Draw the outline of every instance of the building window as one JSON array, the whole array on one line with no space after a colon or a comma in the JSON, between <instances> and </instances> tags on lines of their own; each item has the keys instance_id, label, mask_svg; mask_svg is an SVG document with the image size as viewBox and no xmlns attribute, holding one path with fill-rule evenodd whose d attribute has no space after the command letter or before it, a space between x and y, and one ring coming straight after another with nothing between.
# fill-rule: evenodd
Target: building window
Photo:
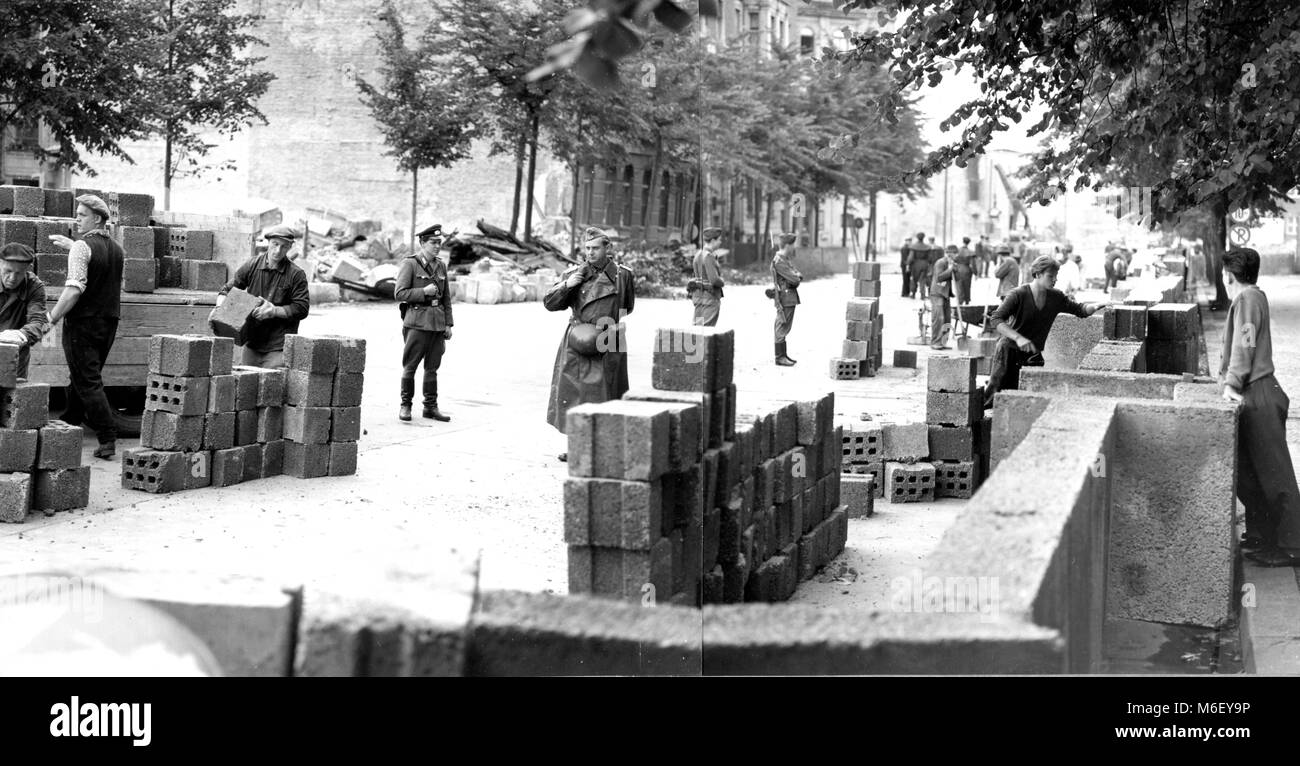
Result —
<instances>
[{"instance_id":1,"label":"building window","mask_svg":"<svg viewBox=\"0 0 1300 766\"><path fill-rule=\"evenodd\" d=\"M804 56L812 56L815 51L815 37L814 33L811 29L805 28L800 32L800 54Z\"/></svg>"},{"instance_id":2,"label":"building window","mask_svg":"<svg viewBox=\"0 0 1300 766\"><path fill-rule=\"evenodd\" d=\"M759 13L755 12L750 12L749 17L749 28L751 32L756 32L760 30L760 20Z\"/></svg>"}]
</instances>

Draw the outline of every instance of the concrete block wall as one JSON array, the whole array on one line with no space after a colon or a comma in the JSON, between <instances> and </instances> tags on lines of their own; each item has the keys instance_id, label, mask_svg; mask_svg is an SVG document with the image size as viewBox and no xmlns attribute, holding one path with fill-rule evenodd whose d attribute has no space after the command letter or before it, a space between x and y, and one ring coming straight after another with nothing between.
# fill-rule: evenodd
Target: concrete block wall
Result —
<instances>
[{"instance_id":1,"label":"concrete block wall","mask_svg":"<svg viewBox=\"0 0 1300 766\"><path fill-rule=\"evenodd\" d=\"M21 523L36 511L43 511L46 515L89 506L90 467L82 465L83 428L49 419L49 386L6 375L0 369L0 522ZM4 364L6 350L15 347L0 347L0 367Z\"/></svg>"},{"instance_id":2,"label":"concrete block wall","mask_svg":"<svg viewBox=\"0 0 1300 766\"><path fill-rule=\"evenodd\" d=\"M882 324L878 306L880 294L879 263L854 263L853 268L858 287L854 294L858 297L849 300L846 311L846 332L841 355L830 360L829 372L832 379L841 380L875 376L883 360L882 339ZM863 285L871 286L870 290L861 289Z\"/></svg>"}]
</instances>

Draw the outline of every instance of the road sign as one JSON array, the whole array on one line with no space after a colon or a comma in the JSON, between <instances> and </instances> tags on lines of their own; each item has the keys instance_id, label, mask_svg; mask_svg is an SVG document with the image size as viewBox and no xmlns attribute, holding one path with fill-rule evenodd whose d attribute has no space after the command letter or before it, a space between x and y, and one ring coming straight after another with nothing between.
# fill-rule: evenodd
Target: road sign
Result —
<instances>
[{"instance_id":1,"label":"road sign","mask_svg":"<svg viewBox=\"0 0 1300 766\"><path fill-rule=\"evenodd\" d=\"M1230 213L1229 216L1232 221L1239 223L1246 223L1251 221L1254 217L1254 213L1252 209L1248 207L1235 210Z\"/></svg>"},{"instance_id":2,"label":"road sign","mask_svg":"<svg viewBox=\"0 0 1300 766\"><path fill-rule=\"evenodd\" d=\"M1230 228L1229 236L1230 242L1236 246L1244 246L1250 241L1250 231L1246 226L1236 225Z\"/></svg>"},{"instance_id":3,"label":"road sign","mask_svg":"<svg viewBox=\"0 0 1300 766\"><path fill-rule=\"evenodd\" d=\"M860 217L856 217L853 221L853 227L856 229L862 229L865 225L865 221Z\"/></svg>"}]
</instances>

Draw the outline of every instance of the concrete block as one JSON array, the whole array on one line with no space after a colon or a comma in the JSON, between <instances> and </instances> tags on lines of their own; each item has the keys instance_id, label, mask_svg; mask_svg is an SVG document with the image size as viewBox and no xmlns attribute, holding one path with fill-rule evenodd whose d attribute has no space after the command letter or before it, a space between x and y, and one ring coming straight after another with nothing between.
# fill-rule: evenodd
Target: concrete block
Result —
<instances>
[{"instance_id":1,"label":"concrete block","mask_svg":"<svg viewBox=\"0 0 1300 766\"><path fill-rule=\"evenodd\" d=\"M734 331L711 327L692 327L688 328L661 328L657 331L652 370L652 384L655 389L712 393L733 384L734 366Z\"/></svg>"},{"instance_id":2,"label":"concrete block","mask_svg":"<svg viewBox=\"0 0 1300 766\"><path fill-rule=\"evenodd\" d=\"M935 354L930 356L927 362L927 389L931 392L956 393L966 393L976 390L975 378L976 373L974 360L970 357L947 354Z\"/></svg>"},{"instance_id":3,"label":"concrete block","mask_svg":"<svg viewBox=\"0 0 1300 766\"><path fill-rule=\"evenodd\" d=\"M169 228L168 252L175 257L194 260L211 260L213 256L214 235L212 231L181 228Z\"/></svg>"},{"instance_id":4,"label":"concrete block","mask_svg":"<svg viewBox=\"0 0 1300 766\"><path fill-rule=\"evenodd\" d=\"M182 289L184 282L182 272L182 263L180 258L165 256L157 259L157 267L156 288Z\"/></svg>"},{"instance_id":5,"label":"concrete block","mask_svg":"<svg viewBox=\"0 0 1300 766\"><path fill-rule=\"evenodd\" d=\"M861 361L853 358L833 357L829 363L829 375L832 380L856 380L861 378Z\"/></svg>"},{"instance_id":6,"label":"concrete block","mask_svg":"<svg viewBox=\"0 0 1300 766\"><path fill-rule=\"evenodd\" d=\"M570 476L616 478L639 481L651 481L668 472L671 410L662 403L626 400L618 400L597 404L582 405L569 410L567 425Z\"/></svg>"},{"instance_id":7,"label":"concrete block","mask_svg":"<svg viewBox=\"0 0 1300 766\"><path fill-rule=\"evenodd\" d=\"M1066 314L1061 314L1056 317L1043 350L1044 366L1047 369L1075 370L1094 346L1104 337L1104 316L1098 313L1086 318L1081 318Z\"/></svg>"},{"instance_id":8,"label":"concrete block","mask_svg":"<svg viewBox=\"0 0 1300 766\"><path fill-rule=\"evenodd\" d=\"M1081 362L1079 368L1082 371L1130 372L1146 373L1146 344L1141 341L1123 341L1101 340Z\"/></svg>"},{"instance_id":9,"label":"concrete block","mask_svg":"<svg viewBox=\"0 0 1300 766\"><path fill-rule=\"evenodd\" d=\"M364 375L360 373L337 373L334 377L331 405L335 407L352 407L361 405L364 380Z\"/></svg>"},{"instance_id":10,"label":"concrete block","mask_svg":"<svg viewBox=\"0 0 1300 766\"><path fill-rule=\"evenodd\" d=\"M844 430L842 427L835 427L827 436L822 445L822 454L819 464L822 477L840 473L843 461L842 454ZM873 443L878 445L879 441Z\"/></svg>"},{"instance_id":11,"label":"concrete block","mask_svg":"<svg viewBox=\"0 0 1300 766\"><path fill-rule=\"evenodd\" d=\"M935 484L935 467L929 463L922 462L910 464L887 462L886 467L886 479L885 494L891 503L920 502L928 502L934 500Z\"/></svg>"},{"instance_id":12,"label":"concrete block","mask_svg":"<svg viewBox=\"0 0 1300 766\"><path fill-rule=\"evenodd\" d=\"M45 194L43 188L31 186L14 185L7 188L12 192L13 215L28 217L39 217L44 214L45 206Z\"/></svg>"},{"instance_id":13,"label":"concrete block","mask_svg":"<svg viewBox=\"0 0 1300 766\"><path fill-rule=\"evenodd\" d=\"M204 417L204 427L202 445L203 450L224 450L235 446L236 412L217 412L215 413L207 413Z\"/></svg>"},{"instance_id":14,"label":"concrete block","mask_svg":"<svg viewBox=\"0 0 1300 766\"><path fill-rule=\"evenodd\" d=\"M30 472L35 469L39 445L39 429L16 430L12 429L0 429L0 473Z\"/></svg>"},{"instance_id":15,"label":"concrete block","mask_svg":"<svg viewBox=\"0 0 1300 766\"><path fill-rule=\"evenodd\" d=\"M915 369L917 366L917 353L915 350L895 349L893 356L893 366L897 368L906 368Z\"/></svg>"},{"instance_id":16,"label":"concrete block","mask_svg":"<svg viewBox=\"0 0 1300 766\"><path fill-rule=\"evenodd\" d=\"M233 339L236 344L242 345L245 330L249 321L252 311L260 305L261 299L254 296L239 288L232 288L227 294L223 303L217 307L211 316L209 324L214 335ZM286 336L286 358L288 351L288 336Z\"/></svg>"},{"instance_id":17,"label":"concrete block","mask_svg":"<svg viewBox=\"0 0 1300 766\"><path fill-rule=\"evenodd\" d=\"M794 592L798 583L798 557L797 545L793 544L782 549L782 554L774 556L760 564L752 574L746 586L745 601L775 603L787 600Z\"/></svg>"},{"instance_id":18,"label":"concrete block","mask_svg":"<svg viewBox=\"0 0 1300 766\"><path fill-rule=\"evenodd\" d=\"M672 541L668 538L660 538L649 551L637 551L600 547L589 547L591 564L591 585L583 589L586 584L576 579L573 559L575 546L570 546L570 593L588 593L639 602L648 594L657 600L660 594L672 594Z\"/></svg>"},{"instance_id":19,"label":"concrete block","mask_svg":"<svg viewBox=\"0 0 1300 766\"><path fill-rule=\"evenodd\" d=\"M316 374L334 374L338 368L342 343L339 336L315 336L292 334L285 337L285 362L290 370Z\"/></svg>"},{"instance_id":20,"label":"concrete block","mask_svg":"<svg viewBox=\"0 0 1300 766\"><path fill-rule=\"evenodd\" d=\"M334 397L334 377L332 373L313 373L291 368L287 373L285 403L296 406L309 407L330 407Z\"/></svg>"},{"instance_id":21,"label":"concrete block","mask_svg":"<svg viewBox=\"0 0 1300 766\"><path fill-rule=\"evenodd\" d=\"M1195 337L1201 330L1198 305L1194 304L1170 303L1163 303L1150 307L1147 311L1147 340L1167 340L1180 341Z\"/></svg>"},{"instance_id":22,"label":"concrete block","mask_svg":"<svg viewBox=\"0 0 1300 766\"><path fill-rule=\"evenodd\" d=\"M1183 381L1180 375L1146 373L1142 374L1117 372L1050 370L1039 368L1026 368L1021 370L1020 390L1024 392L1070 396L1090 396L1113 398L1172 399L1175 385Z\"/></svg>"},{"instance_id":23,"label":"concrete block","mask_svg":"<svg viewBox=\"0 0 1300 766\"><path fill-rule=\"evenodd\" d=\"M212 477L211 486L219 488L231 486L240 483L244 480L244 468L243 463L245 452L242 446L236 447L224 450L217 450L212 453L211 470Z\"/></svg>"},{"instance_id":24,"label":"concrete block","mask_svg":"<svg viewBox=\"0 0 1300 766\"><path fill-rule=\"evenodd\" d=\"M879 298L882 292L880 280L855 280L854 285L854 297L864 297Z\"/></svg>"},{"instance_id":25,"label":"concrete block","mask_svg":"<svg viewBox=\"0 0 1300 766\"><path fill-rule=\"evenodd\" d=\"M183 378L206 377L214 374L211 369L213 350L213 339L203 336L158 334L150 337L149 370L151 374Z\"/></svg>"},{"instance_id":26,"label":"concrete block","mask_svg":"<svg viewBox=\"0 0 1300 766\"><path fill-rule=\"evenodd\" d=\"M850 264L852 275L855 280L880 280L880 264L877 262L854 262Z\"/></svg>"},{"instance_id":27,"label":"concrete block","mask_svg":"<svg viewBox=\"0 0 1300 766\"><path fill-rule=\"evenodd\" d=\"M339 407L331 408L331 433L330 440L334 442L357 442L361 436L361 406L353 407Z\"/></svg>"},{"instance_id":28,"label":"concrete block","mask_svg":"<svg viewBox=\"0 0 1300 766\"><path fill-rule=\"evenodd\" d=\"M67 251L39 253L35 270L38 277L48 286L64 286L67 280L68 260L68 255Z\"/></svg>"},{"instance_id":29,"label":"concrete block","mask_svg":"<svg viewBox=\"0 0 1300 766\"><path fill-rule=\"evenodd\" d=\"M878 298L858 296L848 301L846 309L846 320L850 322L869 322L874 323L879 315Z\"/></svg>"},{"instance_id":30,"label":"concrete block","mask_svg":"<svg viewBox=\"0 0 1300 766\"><path fill-rule=\"evenodd\" d=\"M723 440L734 440L736 417L738 389L736 385L733 383L728 385L726 389L725 412L723 423Z\"/></svg>"},{"instance_id":31,"label":"concrete block","mask_svg":"<svg viewBox=\"0 0 1300 766\"><path fill-rule=\"evenodd\" d=\"M664 536L670 533L672 529L686 526L694 521L702 520L704 504L705 473L703 464L698 464L682 472L665 474L660 480L663 509L662 519Z\"/></svg>"},{"instance_id":32,"label":"concrete block","mask_svg":"<svg viewBox=\"0 0 1300 766\"><path fill-rule=\"evenodd\" d=\"M353 475L357 472L358 444L354 442L332 442L329 446L329 457L328 476L346 476Z\"/></svg>"},{"instance_id":33,"label":"concrete block","mask_svg":"<svg viewBox=\"0 0 1300 766\"><path fill-rule=\"evenodd\" d=\"M68 251L57 247L49 237L56 236L62 236L73 238L73 229L75 222L64 217L59 220L43 219L35 223L35 249L36 254L55 253L62 254L66 257Z\"/></svg>"},{"instance_id":34,"label":"concrete block","mask_svg":"<svg viewBox=\"0 0 1300 766\"><path fill-rule=\"evenodd\" d=\"M242 461L243 471L242 482L254 481L262 478L263 457L261 444L250 444L242 447L243 452Z\"/></svg>"},{"instance_id":35,"label":"concrete block","mask_svg":"<svg viewBox=\"0 0 1300 766\"><path fill-rule=\"evenodd\" d=\"M242 366L234 366L231 373L235 378L235 409L241 411L256 410L260 395L262 368Z\"/></svg>"},{"instance_id":36,"label":"concrete block","mask_svg":"<svg viewBox=\"0 0 1300 766\"><path fill-rule=\"evenodd\" d=\"M242 410L235 413L235 446L242 447L258 443L260 419L258 409Z\"/></svg>"},{"instance_id":37,"label":"concrete block","mask_svg":"<svg viewBox=\"0 0 1300 766\"><path fill-rule=\"evenodd\" d=\"M262 444L262 464L261 473L264 478L282 475L284 471L285 440L276 440Z\"/></svg>"},{"instance_id":38,"label":"concrete block","mask_svg":"<svg viewBox=\"0 0 1300 766\"><path fill-rule=\"evenodd\" d=\"M0 388L12 388L17 386L19 361L21 352L21 348L18 344L0 343Z\"/></svg>"},{"instance_id":39,"label":"concrete block","mask_svg":"<svg viewBox=\"0 0 1300 766\"><path fill-rule=\"evenodd\" d=\"M723 603L743 603L745 587L750 573L749 560L747 556L741 555L734 565L729 566L723 565Z\"/></svg>"},{"instance_id":40,"label":"concrete block","mask_svg":"<svg viewBox=\"0 0 1300 766\"><path fill-rule=\"evenodd\" d=\"M826 562L829 563L842 553L846 546L848 533L848 515L845 509L841 508L831 513L824 523L826 525L828 534Z\"/></svg>"},{"instance_id":41,"label":"concrete block","mask_svg":"<svg viewBox=\"0 0 1300 766\"><path fill-rule=\"evenodd\" d=\"M152 227L144 226L116 226L113 232L114 238L122 248L127 260L137 259L153 261L158 254L155 253L155 234Z\"/></svg>"},{"instance_id":42,"label":"concrete block","mask_svg":"<svg viewBox=\"0 0 1300 766\"><path fill-rule=\"evenodd\" d=\"M235 343L232 339L227 337L206 336L212 343L212 350L210 358L209 374L213 376L221 376L233 374L233 356Z\"/></svg>"},{"instance_id":43,"label":"concrete block","mask_svg":"<svg viewBox=\"0 0 1300 766\"><path fill-rule=\"evenodd\" d=\"M935 475L934 494L936 498L955 498L970 499L978 488L980 483L979 464L974 461L933 461Z\"/></svg>"},{"instance_id":44,"label":"concrete block","mask_svg":"<svg viewBox=\"0 0 1300 766\"><path fill-rule=\"evenodd\" d=\"M874 500L877 495L875 480L872 475L848 475L840 478L839 484L841 500L851 518L865 518L874 515Z\"/></svg>"},{"instance_id":45,"label":"concrete block","mask_svg":"<svg viewBox=\"0 0 1300 766\"><path fill-rule=\"evenodd\" d=\"M703 585L703 604L717 604L724 603L725 583L725 576L721 564L705 574Z\"/></svg>"},{"instance_id":46,"label":"concrete block","mask_svg":"<svg viewBox=\"0 0 1300 766\"><path fill-rule=\"evenodd\" d=\"M72 210L74 197L71 190L44 188L44 203L43 216L67 218Z\"/></svg>"},{"instance_id":47,"label":"concrete block","mask_svg":"<svg viewBox=\"0 0 1300 766\"><path fill-rule=\"evenodd\" d=\"M262 368L258 375L258 390L256 406L260 408L271 407L280 407L285 403L287 378L285 369L270 369ZM339 406L353 406L351 405L335 405ZM357 387L359 393L359 383Z\"/></svg>"},{"instance_id":48,"label":"concrete block","mask_svg":"<svg viewBox=\"0 0 1300 766\"><path fill-rule=\"evenodd\" d=\"M688 540L687 546L689 551L693 552L698 549L701 559L688 559L686 565L698 571L702 568L706 570L711 569L718 563L720 546L721 509L717 507L705 508L702 526L696 533L702 534L698 546L693 544L697 540Z\"/></svg>"},{"instance_id":49,"label":"concrete block","mask_svg":"<svg viewBox=\"0 0 1300 766\"><path fill-rule=\"evenodd\" d=\"M256 442L265 443L282 440L283 436L283 418L284 412L283 407L262 407L257 410L257 421ZM357 420L359 429L359 407ZM338 418L338 413L334 412L334 417ZM334 424L333 428L337 430L338 426Z\"/></svg>"},{"instance_id":50,"label":"concrete block","mask_svg":"<svg viewBox=\"0 0 1300 766\"><path fill-rule=\"evenodd\" d=\"M206 261L183 259L181 263L182 286L186 289L207 292L216 292L221 290L225 285L228 279L228 269L226 263L219 261Z\"/></svg>"},{"instance_id":51,"label":"concrete block","mask_svg":"<svg viewBox=\"0 0 1300 766\"><path fill-rule=\"evenodd\" d=\"M975 426L951 426L929 425L929 459L936 461L971 461L977 453L976 444Z\"/></svg>"},{"instance_id":52,"label":"concrete block","mask_svg":"<svg viewBox=\"0 0 1300 766\"><path fill-rule=\"evenodd\" d=\"M926 405L927 423L938 425L968 426L983 417L983 392L977 389L964 393L943 393L932 391L927 392Z\"/></svg>"},{"instance_id":53,"label":"concrete block","mask_svg":"<svg viewBox=\"0 0 1300 766\"><path fill-rule=\"evenodd\" d=\"M122 488L140 490L152 493L167 493L185 490L190 467L186 453L178 451L166 451L143 448L124 451L122 457Z\"/></svg>"},{"instance_id":54,"label":"concrete block","mask_svg":"<svg viewBox=\"0 0 1300 766\"><path fill-rule=\"evenodd\" d=\"M327 336L337 340L339 344L339 350L338 373L360 374L365 371L366 358L366 340L362 338L357 338L341 336Z\"/></svg>"},{"instance_id":55,"label":"concrete block","mask_svg":"<svg viewBox=\"0 0 1300 766\"><path fill-rule=\"evenodd\" d=\"M929 426L925 423L881 423L883 445L882 456L885 461L912 461L924 459L928 456L929 444Z\"/></svg>"},{"instance_id":56,"label":"concrete block","mask_svg":"<svg viewBox=\"0 0 1300 766\"><path fill-rule=\"evenodd\" d=\"M31 474L25 473L0 474L0 522L11 523L20 523L25 520L31 506L33 488Z\"/></svg>"},{"instance_id":57,"label":"concrete block","mask_svg":"<svg viewBox=\"0 0 1300 766\"><path fill-rule=\"evenodd\" d=\"M21 381L14 387L0 389L0 427L9 429L22 430L37 429L45 425L48 420L49 404L49 384Z\"/></svg>"},{"instance_id":58,"label":"concrete block","mask_svg":"<svg viewBox=\"0 0 1300 766\"><path fill-rule=\"evenodd\" d=\"M0 218L0 236L5 244L17 243L26 245L35 251L37 246L37 237L38 229L35 221Z\"/></svg>"},{"instance_id":59,"label":"concrete block","mask_svg":"<svg viewBox=\"0 0 1300 766\"><path fill-rule=\"evenodd\" d=\"M324 444L328 442L331 431L332 411L328 408L285 406L283 410L283 438L296 444ZM570 452L570 461L574 458Z\"/></svg>"},{"instance_id":60,"label":"concrete block","mask_svg":"<svg viewBox=\"0 0 1300 766\"><path fill-rule=\"evenodd\" d=\"M207 408L209 412L234 412L237 408L237 402L238 382L236 376L231 374L211 376L209 387L209 399Z\"/></svg>"},{"instance_id":61,"label":"concrete block","mask_svg":"<svg viewBox=\"0 0 1300 766\"><path fill-rule=\"evenodd\" d=\"M985 359L990 359L994 356L998 340L996 337L970 337L968 340L967 355L976 360ZM976 366L976 373L980 375L985 375L989 374L987 371L983 372L979 371L981 366L977 361Z\"/></svg>"},{"instance_id":62,"label":"concrete block","mask_svg":"<svg viewBox=\"0 0 1300 766\"><path fill-rule=\"evenodd\" d=\"M1051 402L1051 398L1045 395L1021 391L1001 391L996 394L994 403L989 451L990 473L1016 449Z\"/></svg>"},{"instance_id":63,"label":"concrete block","mask_svg":"<svg viewBox=\"0 0 1300 766\"><path fill-rule=\"evenodd\" d=\"M680 414L684 412L681 405L697 407L698 412L700 446L696 455L702 454L704 450L719 445L724 436L720 427L721 418L713 419L713 395L695 392L658 391L645 388L635 388L630 390L623 396L624 400L657 402L672 404L669 408L671 412ZM670 424L670 453L672 449L672 429L676 427ZM688 432L691 424L687 422L682 425ZM695 416L685 416L694 421ZM690 449L682 455L689 455ZM715 433L714 428L719 428Z\"/></svg>"},{"instance_id":64,"label":"concrete block","mask_svg":"<svg viewBox=\"0 0 1300 766\"><path fill-rule=\"evenodd\" d=\"M869 321L853 320L847 322L845 338L849 340L870 342L875 336L874 329L874 323Z\"/></svg>"},{"instance_id":65,"label":"concrete block","mask_svg":"<svg viewBox=\"0 0 1300 766\"><path fill-rule=\"evenodd\" d=\"M201 415L208 411L211 377L182 377L151 373L146 377L145 400L145 409L173 413L180 415Z\"/></svg>"},{"instance_id":66,"label":"concrete block","mask_svg":"<svg viewBox=\"0 0 1300 766\"><path fill-rule=\"evenodd\" d=\"M81 466L83 430L80 426L74 426L54 419L39 429L39 444L36 468L42 470L67 469Z\"/></svg>"},{"instance_id":67,"label":"concrete block","mask_svg":"<svg viewBox=\"0 0 1300 766\"><path fill-rule=\"evenodd\" d=\"M1200 371L1201 364L1200 355L1200 342L1196 337L1182 340L1169 340L1149 339L1146 343L1146 356L1145 360L1146 370L1151 373L1173 375L1188 373L1194 374Z\"/></svg>"},{"instance_id":68,"label":"concrete block","mask_svg":"<svg viewBox=\"0 0 1300 766\"><path fill-rule=\"evenodd\" d=\"M1147 308L1138 306L1110 306L1105 309L1103 314L1104 332L1104 338L1112 340L1133 340L1140 341L1145 340L1147 333Z\"/></svg>"},{"instance_id":69,"label":"concrete block","mask_svg":"<svg viewBox=\"0 0 1300 766\"><path fill-rule=\"evenodd\" d=\"M840 492L843 493L843 482L845 478L853 476L869 476L873 478L875 493L876 498L883 498L886 478L884 461L861 464L855 464L851 466L845 466L845 471L839 475L840 483Z\"/></svg>"},{"instance_id":70,"label":"concrete block","mask_svg":"<svg viewBox=\"0 0 1300 766\"><path fill-rule=\"evenodd\" d=\"M872 357L873 353L870 341L863 341L843 340L841 350L841 358L846 359L853 359L859 361L863 361Z\"/></svg>"},{"instance_id":71,"label":"concrete block","mask_svg":"<svg viewBox=\"0 0 1300 766\"><path fill-rule=\"evenodd\" d=\"M151 225L151 220L153 215L154 199L151 195L132 193L123 193L110 191L101 196L109 207L112 214L111 220L118 226L147 227Z\"/></svg>"},{"instance_id":72,"label":"concrete block","mask_svg":"<svg viewBox=\"0 0 1300 766\"><path fill-rule=\"evenodd\" d=\"M191 490L210 487L212 482L212 451L206 450L182 453L186 473L185 478L184 490Z\"/></svg>"}]
</instances>

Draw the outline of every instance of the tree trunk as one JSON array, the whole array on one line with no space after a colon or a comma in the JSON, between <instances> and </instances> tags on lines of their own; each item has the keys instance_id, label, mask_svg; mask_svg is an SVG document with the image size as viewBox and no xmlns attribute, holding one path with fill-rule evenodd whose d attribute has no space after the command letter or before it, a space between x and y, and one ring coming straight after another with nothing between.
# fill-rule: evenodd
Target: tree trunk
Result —
<instances>
[{"instance_id":1,"label":"tree trunk","mask_svg":"<svg viewBox=\"0 0 1300 766\"><path fill-rule=\"evenodd\" d=\"M647 240L652 226L655 228L655 237L662 240L663 232L658 232L659 208L658 197L660 192L662 171L661 167L662 159L661 143L657 139L655 152L651 165L651 178L648 192L649 198L646 207L646 219L644 223Z\"/></svg>"},{"instance_id":2,"label":"tree trunk","mask_svg":"<svg viewBox=\"0 0 1300 766\"><path fill-rule=\"evenodd\" d=\"M536 160L539 128L539 117L535 111L532 116L529 145L529 157L524 232L524 241L529 240L532 236L532 223L534 199Z\"/></svg>"},{"instance_id":3,"label":"tree trunk","mask_svg":"<svg viewBox=\"0 0 1300 766\"><path fill-rule=\"evenodd\" d=\"M869 213L869 220L867 226L867 231L865 249L867 256L867 260L872 261L877 260L876 240L877 214L877 191L872 191L870 196Z\"/></svg>"},{"instance_id":4,"label":"tree trunk","mask_svg":"<svg viewBox=\"0 0 1300 766\"><path fill-rule=\"evenodd\" d=\"M848 198L846 193L843 199L842 214L842 240L841 247L847 247L848 217L847 219L848 207Z\"/></svg>"},{"instance_id":5,"label":"tree trunk","mask_svg":"<svg viewBox=\"0 0 1300 766\"><path fill-rule=\"evenodd\" d=\"M819 237L820 235L820 206L821 200L818 198L814 200L812 242L812 247L816 248L820 247Z\"/></svg>"},{"instance_id":6,"label":"tree trunk","mask_svg":"<svg viewBox=\"0 0 1300 766\"><path fill-rule=\"evenodd\" d=\"M1226 249L1228 228L1227 223L1227 196L1219 193L1211 205L1211 217L1209 234L1206 238L1204 250L1206 260L1207 278L1215 287L1215 297L1211 307L1221 310L1226 310L1230 303L1222 277L1222 256Z\"/></svg>"},{"instance_id":7,"label":"tree trunk","mask_svg":"<svg viewBox=\"0 0 1300 766\"><path fill-rule=\"evenodd\" d=\"M761 185L754 184L752 190L752 196L754 215L754 237L757 253L756 260L762 261L762 233L760 219L760 214L762 210L762 206L763 194Z\"/></svg>"},{"instance_id":8,"label":"tree trunk","mask_svg":"<svg viewBox=\"0 0 1300 766\"><path fill-rule=\"evenodd\" d=\"M733 237L736 230L736 204L737 192L734 178L729 185L728 203L729 207L728 216L728 228L727 232L729 237ZM733 249L737 243L733 241L731 245Z\"/></svg>"},{"instance_id":9,"label":"tree trunk","mask_svg":"<svg viewBox=\"0 0 1300 766\"><path fill-rule=\"evenodd\" d=\"M510 226L510 235L517 236L520 208L520 203L524 170L524 156L525 144L524 137L520 136L517 144L516 155L516 168L512 215Z\"/></svg>"},{"instance_id":10,"label":"tree trunk","mask_svg":"<svg viewBox=\"0 0 1300 766\"><path fill-rule=\"evenodd\" d=\"M411 217L411 230L410 241L412 254L414 254L416 247L415 234L417 230L418 200L418 167L412 170L413 179Z\"/></svg>"},{"instance_id":11,"label":"tree trunk","mask_svg":"<svg viewBox=\"0 0 1300 766\"><path fill-rule=\"evenodd\" d=\"M771 230L771 223L773 203L773 194L770 192L766 194L766 199L763 228L763 236L761 245L764 249L761 255L764 262L770 260L771 240L770 236Z\"/></svg>"},{"instance_id":12,"label":"tree trunk","mask_svg":"<svg viewBox=\"0 0 1300 766\"><path fill-rule=\"evenodd\" d=\"M171 136L171 126L168 122L167 133L165 140L164 167L164 192L163 209L170 211L170 201L172 180L173 146Z\"/></svg>"},{"instance_id":13,"label":"tree trunk","mask_svg":"<svg viewBox=\"0 0 1300 766\"><path fill-rule=\"evenodd\" d=\"M700 189L700 178L698 173L693 174L691 189L686 199L687 209L687 215L683 216L683 228L681 232L681 238L683 242L690 242L695 239L690 235L694 227L698 209L697 203Z\"/></svg>"}]
</instances>

